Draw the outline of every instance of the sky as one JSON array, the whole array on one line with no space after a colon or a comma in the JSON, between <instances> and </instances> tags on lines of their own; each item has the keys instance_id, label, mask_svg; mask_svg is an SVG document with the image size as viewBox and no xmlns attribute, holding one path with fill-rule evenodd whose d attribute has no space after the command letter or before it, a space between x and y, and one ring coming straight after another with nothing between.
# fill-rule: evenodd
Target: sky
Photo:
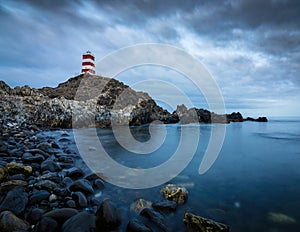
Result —
<instances>
[{"instance_id":1,"label":"sky","mask_svg":"<svg viewBox=\"0 0 300 232\"><path fill-rule=\"evenodd\" d=\"M121 48L146 43L159 43L174 46L183 50L197 59L204 65L216 82L224 99L227 112L239 111L245 116L300 116L300 1L276 0L209 0L205 1L181 0L164 0L100 1L68 0L36 1L30 0L8 1L0 0L0 78L13 87L27 85L37 88L45 86L55 86L80 73L82 54L89 49L96 57L96 63L107 55ZM181 74L167 68L145 66L126 71L115 78L133 87L136 82L151 79L160 79L173 84L184 91L196 107L201 108L207 106L201 92ZM164 92L170 98L176 98L172 93Z\"/></svg>"}]
</instances>

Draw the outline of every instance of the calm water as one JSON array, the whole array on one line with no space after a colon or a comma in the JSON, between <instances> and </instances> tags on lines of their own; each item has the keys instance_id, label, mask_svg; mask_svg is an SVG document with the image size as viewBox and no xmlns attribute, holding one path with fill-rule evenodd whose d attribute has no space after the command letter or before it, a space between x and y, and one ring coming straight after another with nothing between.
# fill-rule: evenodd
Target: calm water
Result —
<instances>
[{"instance_id":1,"label":"calm water","mask_svg":"<svg viewBox=\"0 0 300 232\"><path fill-rule=\"evenodd\" d=\"M210 137L211 128L216 125L203 124L189 126L191 138L196 130L200 130L200 136L198 148L192 160L179 176L168 182L185 185L189 192L189 198L187 203L178 207L176 213L166 214L165 221L172 231L186 231L182 221L184 212L188 210L205 217L228 224L233 232L259 231L276 232L299 231L300 221L300 121L294 118L289 120L279 119L271 119L268 123L248 122L226 124L226 135L224 144L218 158L212 167L203 175L198 175L198 169ZM126 166L138 168L148 168L153 167L167 160L175 151L179 143L181 126L177 125L167 125L167 136L163 145L156 151L150 154L142 155L131 153L119 145L115 139L111 130L99 130L98 135L106 151L113 159ZM163 199L160 193L161 186L142 190L135 190L125 189L108 184L106 189L102 192L101 198L111 198L122 209L124 221L136 215L129 210L130 205L136 198L142 198L152 201ZM131 129L135 138L141 141L149 139L148 128L145 126ZM285 215L276 220L270 220L270 213L281 214ZM156 130L157 134L162 126L157 126ZM125 225L121 225L123 231ZM88 141L88 136L84 139Z\"/></svg>"}]
</instances>

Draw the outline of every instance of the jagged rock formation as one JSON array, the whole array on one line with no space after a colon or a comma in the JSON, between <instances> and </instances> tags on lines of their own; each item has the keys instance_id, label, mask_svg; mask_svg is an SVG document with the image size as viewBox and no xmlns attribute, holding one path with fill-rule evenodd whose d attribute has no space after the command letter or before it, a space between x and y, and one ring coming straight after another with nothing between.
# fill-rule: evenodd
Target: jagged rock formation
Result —
<instances>
[{"instance_id":1,"label":"jagged rock formation","mask_svg":"<svg viewBox=\"0 0 300 232\"><path fill-rule=\"evenodd\" d=\"M204 109L192 108L188 109L185 105L178 105L176 110L173 113L173 115L177 115L179 117L180 121L182 124L199 122L208 123L225 123L236 122L251 121L262 122L266 122L269 120L265 117L260 117L256 119L248 117L244 119L241 113L239 112L234 112L230 114L222 114L224 115L214 113Z\"/></svg>"},{"instance_id":2,"label":"jagged rock formation","mask_svg":"<svg viewBox=\"0 0 300 232\"><path fill-rule=\"evenodd\" d=\"M0 121L1 125L16 123L20 125L27 124L34 124L39 127L56 128L71 128L72 124L81 127L87 127L96 125L98 127L110 127L112 120L115 124L122 125L139 125L151 122L155 120L159 120L166 123L178 122L178 117L161 108L155 102L147 93L141 92L136 92L124 84L116 80L97 76L92 76L85 74L72 78L65 82L60 84L55 88L46 87L41 89L35 89L28 86L11 88L2 81L0 83L0 94L1 98L0 103Z\"/></svg>"}]
</instances>

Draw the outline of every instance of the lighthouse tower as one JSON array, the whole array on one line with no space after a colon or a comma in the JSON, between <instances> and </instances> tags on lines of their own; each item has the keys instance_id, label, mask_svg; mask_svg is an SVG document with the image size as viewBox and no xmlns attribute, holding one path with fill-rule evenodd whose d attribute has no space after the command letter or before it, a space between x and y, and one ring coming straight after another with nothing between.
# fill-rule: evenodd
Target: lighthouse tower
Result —
<instances>
[{"instance_id":1,"label":"lighthouse tower","mask_svg":"<svg viewBox=\"0 0 300 232\"><path fill-rule=\"evenodd\" d=\"M95 63L94 65L95 57L90 53L92 52L88 51L84 54L83 53L82 60L82 68L81 73L86 73L95 74Z\"/></svg>"}]
</instances>

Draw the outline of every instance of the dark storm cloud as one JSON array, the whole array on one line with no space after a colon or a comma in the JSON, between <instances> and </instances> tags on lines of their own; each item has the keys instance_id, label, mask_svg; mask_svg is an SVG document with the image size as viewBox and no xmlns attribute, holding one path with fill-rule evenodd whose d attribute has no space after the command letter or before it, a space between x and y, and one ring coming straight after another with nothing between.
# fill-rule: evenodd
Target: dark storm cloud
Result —
<instances>
[{"instance_id":1,"label":"dark storm cloud","mask_svg":"<svg viewBox=\"0 0 300 232\"><path fill-rule=\"evenodd\" d=\"M211 70L218 82L227 100L227 105L238 108L262 108L264 100L287 98L298 94L300 83L299 75L300 71L300 1L276 0L207 0L203 1L197 0L118 0L92 0L88 1L80 0L42 0L0 1L0 79L9 69L11 77L8 81L14 85L27 84L28 80L32 81L37 87L60 82L80 70L81 54L88 49L92 49L98 59L119 48L140 43L164 43L173 45L181 48L198 58ZM36 82L41 75L44 79Z\"/></svg>"}]
</instances>

